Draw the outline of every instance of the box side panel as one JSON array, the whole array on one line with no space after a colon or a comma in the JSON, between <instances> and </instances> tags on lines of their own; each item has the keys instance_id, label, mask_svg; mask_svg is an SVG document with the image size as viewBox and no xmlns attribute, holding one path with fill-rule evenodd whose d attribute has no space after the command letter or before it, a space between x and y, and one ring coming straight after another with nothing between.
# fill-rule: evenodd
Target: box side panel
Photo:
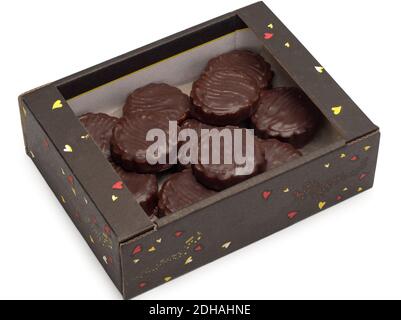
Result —
<instances>
[{"instance_id":1,"label":"box side panel","mask_svg":"<svg viewBox=\"0 0 401 320\"><path fill-rule=\"evenodd\" d=\"M26 153L30 157L41 173L61 204L92 250L116 286L121 290L121 269L119 244L115 234L111 228L104 220L99 211L66 164L51 141L22 100L20 99L20 105L21 119L25 142Z\"/></svg>"},{"instance_id":2,"label":"box side panel","mask_svg":"<svg viewBox=\"0 0 401 320\"><path fill-rule=\"evenodd\" d=\"M55 86L51 84L23 95L20 99L26 106L46 135L66 166L71 169L71 174L90 197L107 223L116 235L117 239L121 242L154 228L154 225L142 208L141 208L127 188L115 188L114 185L121 180L119 176L85 129Z\"/></svg>"},{"instance_id":3,"label":"box side panel","mask_svg":"<svg viewBox=\"0 0 401 320\"><path fill-rule=\"evenodd\" d=\"M380 135L378 131L348 145L258 185L163 226L156 231L128 242L122 245L122 262L124 294L126 298L133 297L236 250L285 228L368 189L373 185Z\"/></svg>"}]
</instances>

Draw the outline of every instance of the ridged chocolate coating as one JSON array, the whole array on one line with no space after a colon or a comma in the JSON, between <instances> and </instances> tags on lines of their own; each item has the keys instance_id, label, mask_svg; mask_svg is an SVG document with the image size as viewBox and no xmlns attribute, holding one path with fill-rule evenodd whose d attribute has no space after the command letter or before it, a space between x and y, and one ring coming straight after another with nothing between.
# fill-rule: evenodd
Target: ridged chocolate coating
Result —
<instances>
[{"instance_id":1,"label":"ridged chocolate coating","mask_svg":"<svg viewBox=\"0 0 401 320\"><path fill-rule=\"evenodd\" d=\"M224 164L224 157L225 151L224 144L221 138L220 149L220 164L212 164L212 158L211 153L213 149L212 144L209 139L209 164L203 164L201 160L202 153L207 152L205 148L208 143L200 143L199 162L192 166L193 172L198 181L208 188L218 191L228 188L260 173L264 172L266 169L266 161L264 157L264 152L259 140L254 137L253 167L250 173L246 175L238 175L236 172L236 168L244 167L244 165L239 165L235 163L234 152L235 154L234 144L232 144L232 154L233 156L231 164ZM245 129L242 129L242 150L238 150L245 156L246 152L246 148ZM237 128L229 127L228 129L232 130Z\"/></svg>"},{"instance_id":2,"label":"ridged chocolate coating","mask_svg":"<svg viewBox=\"0 0 401 320\"><path fill-rule=\"evenodd\" d=\"M270 90L266 90L262 92L260 99L258 103L256 112L252 115L251 120L257 135L262 138L275 138L292 144L297 147L305 145L312 137L318 126L320 118L319 112L309 98L299 88L278 88Z\"/></svg>"},{"instance_id":3,"label":"ridged chocolate coating","mask_svg":"<svg viewBox=\"0 0 401 320\"><path fill-rule=\"evenodd\" d=\"M246 50L235 50L230 52L223 54L210 60L207 65L204 72L207 73L215 71L213 70L221 69L232 68L243 72L250 76L256 80L259 87L262 89L270 86L273 76L271 69L270 64L266 63L262 56L253 52Z\"/></svg>"},{"instance_id":4,"label":"ridged chocolate coating","mask_svg":"<svg viewBox=\"0 0 401 320\"><path fill-rule=\"evenodd\" d=\"M281 141L274 139L269 139L267 140L259 140L264 150L265 158L267 160L268 166L267 164L268 169L272 169L280 166L287 162L298 158L302 156L302 153L295 148L290 144L281 142Z\"/></svg>"},{"instance_id":5,"label":"ridged chocolate coating","mask_svg":"<svg viewBox=\"0 0 401 320\"><path fill-rule=\"evenodd\" d=\"M123 114L126 115L135 112L160 112L165 113L165 115L168 120L181 122L186 119L189 112L190 101L189 97L176 88L164 83L152 83L137 89L129 95L123 108Z\"/></svg>"},{"instance_id":6,"label":"ridged chocolate coating","mask_svg":"<svg viewBox=\"0 0 401 320\"><path fill-rule=\"evenodd\" d=\"M117 165L113 165L115 170L131 193L132 193L135 199L149 216L153 216L157 213L158 191L158 185L156 176L152 174L140 174L133 172L127 172Z\"/></svg>"},{"instance_id":7,"label":"ridged chocolate coating","mask_svg":"<svg viewBox=\"0 0 401 320\"><path fill-rule=\"evenodd\" d=\"M228 68L220 68L207 73L203 73L199 79L194 82L191 93L192 102L191 109L191 115L202 122L209 124L222 126L229 125L235 125L250 117L254 110L255 105L259 97L260 90L256 80L244 72Z\"/></svg>"},{"instance_id":8,"label":"ridged chocolate coating","mask_svg":"<svg viewBox=\"0 0 401 320\"><path fill-rule=\"evenodd\" d=\"M146 151L155 141L146 141L146 136L149 130L154 129L160 129L164 131L168 141L168 134L169 122L164 113L150 112L137 112L122 117L115 126L111 140L111 154L114 161L128 171L135 171L139 173L157 173L168 169L173 166L169 164L149 164L146 158ZM165 152L167 163L168 161L168 148Z\"/></svg>"},{"instance_id":9,"label":"ridged chocolate coating","mask_svg":"<svg viewBox=\"0 0 401 320\"><path fill-rule=\"evenodd\" d=\"M101 150L105 154L106 158L110 156L110 140L112 135L112 131L114 127L118 121L118 118L113 117L103 113L89 113L82 115L79 119L81 123L85 128L96 144Z\"/></svg>"},{"instance_id":10,"label":"ridged chocolate coating","mask_svg":"<svg viewBox=\"0 0 401 320\"><path fill-rule=\"evenodd\" d=\"M196 141L192 141L191 146L199 144L201 136L201 130L204 129L208 129L217 128L214 126L208 125L198 121L199 120L193 119L188 119L184 121L180 127L180 130L190 129L194 130L197 134L198 138ZM190 168L192 164L182 164L179 156L178 160L181 166L185 168ZM183 142L179 142L179 151L184 143L186 147L189 142L187 137L187 140Z\"/></svg>"},{"instance_id":11,"label":"ridged chocolate coating","mask_svg":"<svg viewBox=\"0 0 401 320\"><path fill-rule=\"evenodd\" d=\"M164 182L159 193L159 199L158 206L160 215L169 215L191 205L199 201L217 193L204 187L194 177L191 170L187 168L187 170L173 174Z\"/></svg>"},{"instance_id":12,"label":"ridged chocolate coating","mask_svg":"<svg viewBox=\"0 0 401 320\"><path fill-rule=\"evenodd\" d=\"M184 121L181 126L180 125L181 130L188 129L192 129L196 131L199 137L200 137L201 133L201 129L210 129L215 128L215 126L209 125L201 122L195 119L188 119Z\"/></svg>"}]
</instances>

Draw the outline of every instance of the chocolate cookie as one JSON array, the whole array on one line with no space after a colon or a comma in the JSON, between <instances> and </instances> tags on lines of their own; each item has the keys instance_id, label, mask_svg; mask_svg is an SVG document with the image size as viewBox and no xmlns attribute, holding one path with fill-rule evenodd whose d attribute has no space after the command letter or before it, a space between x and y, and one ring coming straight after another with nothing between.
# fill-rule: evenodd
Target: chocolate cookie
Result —
<instances>
[{"instance_id":1,"label":"chocolate cookie","mask_svg":"<svg viewBox=\"0 0 401 320\"><path fill-rule=\"evenodd\" d=\"M266 169L266 161L264 157L263 149L258 139L251 134L251 138L253 141L253 149L251 154L246 154L246 144L248 140L245 134L247 129L243 129L230 127L224 129L229 130L234 137L234 129L240 130L240 136L242 136L242 146L241 150L236 150L235 147L234 138L230 141L232 150L231 157L229 157L229 151L225 149L225 143L223 143L223 139L220 139L220 159L219 164L213 164L212 152L216 151L210 140L200 142L199 159L198 163L193 165L192 167L194 174L198 181L208 188L218 191L228 188L249 178L265 171ZM243 155L246 162L244 163L236 163L236 155ZM203 157L209 150L209 164L205 164ZM244 169L246 164L248 164L247 172L239 172L239 169ZM228 157L231 163L224 160L225 156ZM223 128L219 128L220 132L222 133Z\"/></svg>"},{"instance_id":2,"label":"chocolate cookie","mask_svg":"<svg viewBox=\"0 0 401 320\"><path fill-rule=\"evenodd\" d=\"M252 123L258 136L262 138L275 138L292 144L297 147L301 147L307 143L312 137L318 126L320 118L319 112L309 98L299 88L276 88L278 89L267 90L262 92L256 111L251 118Z\"/></svg>"},{"instance_id":3,"label":"chocolate cookie","mask_svg":"<svg viewBox=\"0 0 401 320\"><path fill-rule=\"evenodd\" d=\"M141 206L144 210L150 217L154 216L157 212L158 192L158 188L157 179L155 175L151 174L140 174L133 172L127 172L117 165L113 165L114 169L121 178L123 182L129 190L133 195L135 199Z\"/></svg>"},{"instance_id":4,"label":"chocolate cookie","mask_svg":"<svg viewBox=\"0 0 401 320\"><path fill-rule=\"evenodd\" d=\"M204 72L205 73L213 72L213 70L230 68L236 70L242 71L256 80L258 85L261 89L265 88L270 87L273 75L270 64L266 63L262 56L253 52L246 50L236 50L223 54L210 60L207 65Z\"/></svg>"},{"instance_id":5,"label":"chocolate cookie","mask_svg":"<svg viewBox=\"0 0 401 320\"><path fill-rule=\"evenodd\" d=\"M159 193L159 198L158 207L161 215L169 215L193 204L203 199L213 195L217 192L208 189L201 185L195 178L192 173L193 172L189 169L176 173L170 176L163 184Z\"/></svg>"},{"instance_id":6,"label":"chocolate cookie","mask_svg":"<svg viewBox=\"0 0 401 320\"><path fill-rule=\"evenodd\" d=\"M268 169L272 169L280 166L285 163L298 158L302 156L302 153L296 149L290 144L281 142L275 139L261 140L260 138L260 142L264 150L265 158L268 164Z\"/></svg>"},{"instance_id":7,"label":"chocolate cookie","mask_svg":"<svg viewBox=\"0 0 401 320\"><path fill-rule=\"evenodd\" d=\"M182 157L188 156L189 150L194 147L198 148L197 147L200 141L202 132L200 131L203 129L207 129L209 130L216 127L202 123L195 119L186 119L180 127L180 132L187 129L191 129L195 131L197 135L197 139L191 139L187 137L185 141L180 141L179 144L178 162L179 162L182 168L190 168L191 163L184 163L180 160L184 159ZM197 160L197 156L195 160L195 163Z\"/></svg>"},{"instance_id":8,"label":"chocolate cookie","mask_svg":"<svg viewBox=\"0 0 401 320\"><path fill-rule=\"evenodd\" d=\"M96 144L101 150L105 154L106 158L110 156L110 140L112 135L112 131L114 127L118 121L118 118L113 117L103 113L89 113L82 115L79 119L81 123L85 128Z\"/></svg>"},{"instance_id":9,"label":"chocolate cookie","mask_svg":"<svg viewBox=\"0 0 401 320\"><path fill-rule=\"evenodd\" d=\"M215 128L215 126L209 125L201 122L195 119L188 119L184 121L180 127L181 131L185 129L191 129L195 130L199 137L201 136L201 129L210 129Z\"/></svg>"},{"instance_id":10,"label":"chocolate cookie","mask_svg":"<svg viewBox=\"0 0 401 320\"><path fill-rule=\"evenodd\" d=\"M129 95L123 108L123 114L125 115L137 112L159 112L164 113L167 120L173 121L177 121L180 123L185 120L189 112L190 101L189 97L176 88L164 83L152 83L137 89Z\"/></svg>"},{"instance_id":11,"label":"chocolate cookie","mask_svg":"<svg viewBox=\"0 0 401 320\"><path fill-rule=\"evenodd\" d=\"M158 155L159 161L154 164L148 162L146 155L148 148L156 142L154 141L146 141L146 136L149 130L154 129L160 129L166 135L166 143L169 139L168 133L169 127L169 122L164 113L150 112L137 112L123 116L115 126L111 140L111 154L114 161L128 171L135 171L139 173L157 173L171 168L173 165L169 163L169 152L168 145L158 151L160 151ZM160 163L162 161L165 163Z\"/></svg>"},{"instance_id":12,"label":"chocolate cookie","mask_svg":"<svg viewBox=\"0 0 401 320\"><path fill-rule=\"evenodd\" d=\"M238 124L251 116L254 111L255 105L259 97L260 90L257 81L245 72L228 68L220 68L202 74L200 78L194 82L191 93L192 103L190 108L192 116L204 123L221 126Z\"/></svg>"}]
</instances>

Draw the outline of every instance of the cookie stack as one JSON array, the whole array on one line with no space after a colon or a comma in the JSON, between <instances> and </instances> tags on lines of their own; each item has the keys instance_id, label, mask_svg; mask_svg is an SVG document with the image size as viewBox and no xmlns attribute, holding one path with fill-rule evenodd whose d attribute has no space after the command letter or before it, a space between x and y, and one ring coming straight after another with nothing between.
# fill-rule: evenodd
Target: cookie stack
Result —
<instances>
[{"instance_id":1,"label":"cookie stack","mask_svg":"<svg viewBox=\"0 0 401 320\"><path fill-rule=\"evenodd\" d=\"M318 127L320 120L320 114L307 96L299 88L272 88L273 73L269 64L258 54L245 50L236 50L211 59L198 79L193 84L191 93L189 97L176 88L164 83L153 83L136 90L129 95L123 108L123 116L119 119L103 114L87 114L82 116L80 120L101 150L112 162L115 169L144 210L153 218L171 214L267 170L272 169L301 156L299 149L311 140ZM241 164L231 151L232 158L227 160L228 148L232 151L235 147L233 138L231 144L220 143L219 161L213 161L213 148L212 139L204 138L204 129L213 129L222 136L226 134L239 140L242 147ZM146 152L153 142L145 140L149 130L156 128L163 131L170 143L169 147L158 151L157 157L167 160L167 163L149 163L146 158ZM181 157L195 145L169 137L169 121L176 121L178 125L178 133L185 133L189 129L193 129L197 134L198 157L194 163L188 163L188 158ZM248 153L244 154L251 132L247 129L254 129L252 159L248 159ZM178 151L178 163L168 161L172 148ZM244 172L238 173L249 162L253 166ZM205 154L209 161L205 163Z\"/></svg>"}]
</instances>

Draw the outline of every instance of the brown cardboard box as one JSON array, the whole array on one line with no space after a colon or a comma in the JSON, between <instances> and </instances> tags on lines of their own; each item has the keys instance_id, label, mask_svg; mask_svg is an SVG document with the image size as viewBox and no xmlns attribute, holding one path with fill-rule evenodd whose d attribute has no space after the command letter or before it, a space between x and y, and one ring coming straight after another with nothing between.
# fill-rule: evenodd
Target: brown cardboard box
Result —
<instances>
[{"instance_id":1,"label":"brown cardboard box","mask_svg":"<svg viewBox=\"0 0 401 320\"><path fill-rule=\"evenodd\" d=\"M115 284L126 298L133 297L282 229L368 189L373 185L380 135L379 130L363 113L293 35L261 1L88 69L21 95L19 100L26 150ZM304 156L281 167L266 172L171 215L152 222L126 189L113 189L113 185L120 179L76 117L86 112L103 112L118 115L127 95L136 88L151 82L167 82L187 92L209 59L219 54L236 48L249 48L260 53L271 64L275 74L273 86L291 85L300 87L311 99L324 116L322 128L312 142L302 149Z\"/></svg>"}]
</instances>

